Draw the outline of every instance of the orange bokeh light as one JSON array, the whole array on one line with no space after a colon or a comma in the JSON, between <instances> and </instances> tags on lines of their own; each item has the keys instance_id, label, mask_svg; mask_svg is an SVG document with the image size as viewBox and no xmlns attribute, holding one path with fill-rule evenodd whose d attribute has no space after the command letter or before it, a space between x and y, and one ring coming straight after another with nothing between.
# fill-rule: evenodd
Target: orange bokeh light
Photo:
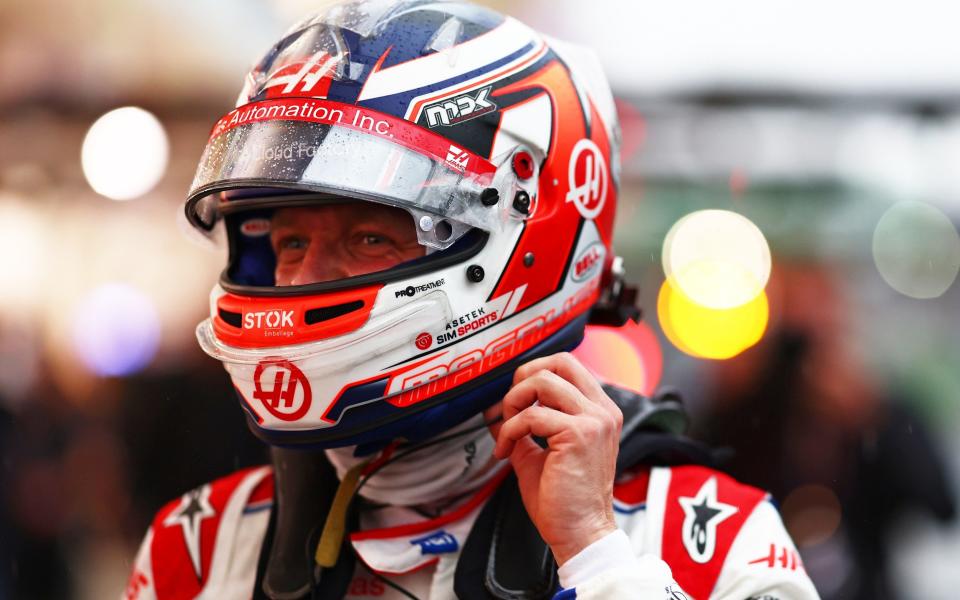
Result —
<instances>
[{"instance_id":1,"label":"orange bokeh light","mask_svg":"<svg viewBox=\"0 0 960 600\"><path fill-rule=\"evenodd\" d=\"M648 324L629 321L622 327L588 326L582 343L572 353L583 363L602 381L646 395L651 395L659 383L662 372L662 353L656 336Z\"/></svg>"}]
</instances>

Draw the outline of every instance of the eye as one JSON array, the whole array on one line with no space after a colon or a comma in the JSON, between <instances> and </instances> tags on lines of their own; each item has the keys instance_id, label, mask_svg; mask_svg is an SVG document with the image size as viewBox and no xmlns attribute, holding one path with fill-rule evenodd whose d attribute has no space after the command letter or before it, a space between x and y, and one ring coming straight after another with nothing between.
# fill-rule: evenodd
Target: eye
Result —
<instances>
[{"instance_id":1,"label":"eye","mask_svg":"<svg viewBox=\"0 0 960 600\"><path fill-rule=\"evenodd\" d=\"M351 250L356 257L365 259L376 258L381 258L392 252L396 249L397 245L393 237L384 232L372 227L364 227L364 228L354 232L349 241Z\"/></svg>"},{"instance_id":2,"label":"eye","mask_svg":"<svg viewBox=\"0 0 960 600\"><path fill-rule=\"evenodd\" d=\"M309 239L303 236L289 235L280 238L275 244L274 252L281 261L286 260L295 259L301 255L307 248L309 244Z\"/></svg>"},{"instance_id":3,"label":"eye","mask_svg":"<svg viewBox=\"0 0 960 600\"><path fill-rule=\"evenodd\" d=\"M361 242L365 245L372 246L384 244L389 243L389 240L384 236L379 234L373 233L366 233L361 235Z\"/></svg>"}]
</instances>

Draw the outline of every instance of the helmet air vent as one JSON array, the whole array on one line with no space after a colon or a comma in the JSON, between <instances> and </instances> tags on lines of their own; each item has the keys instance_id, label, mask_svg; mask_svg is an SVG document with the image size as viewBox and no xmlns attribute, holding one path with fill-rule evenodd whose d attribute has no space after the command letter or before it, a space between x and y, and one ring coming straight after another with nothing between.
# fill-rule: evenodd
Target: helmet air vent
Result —
<instances>
[{"instance_id":1,"label":"helmet air vent","mask_svg":"<svg viewBox=\"0 0 960 600\"><path fill-rule=\"evenodd\" d=\"M222 308L218 308L218 314L221 320L231 326L238 328L238 329L242 327L242 316L240 313L226 310Z\"/></svg>"},{"instance_id":2,"label":"helmet air vent","mask_svg":"<svg viewBox=\"0 0 960 600\"><path fill-rule=\"evenodd\" d=\"M333 319L358 310L364 306L362 299L330 306L311 309L307 311L304 316L305 324L312 325L325 321Z\"/></svg>"}]
</instances>

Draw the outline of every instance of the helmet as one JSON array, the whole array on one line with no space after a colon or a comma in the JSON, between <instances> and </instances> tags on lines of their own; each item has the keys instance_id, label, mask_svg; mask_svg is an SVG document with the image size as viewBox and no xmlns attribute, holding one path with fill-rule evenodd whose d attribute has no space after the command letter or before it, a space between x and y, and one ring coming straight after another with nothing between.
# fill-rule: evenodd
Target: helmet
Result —
<instances>
[{"instance_id":1,"label":"helmet","mask_svg":"<svg viewBox=\"0 0 960 600\"><path fill-rule=\"evenodd\" d=\"M271 49L247 77L236 107L214 125L189 193L185 213L192 225L211 237L224 230L229 248L228 263L210 297L211 316L196 328L202 349L223 362L232 378L254 433L271 444L327 447L429 437L460 422L503 397L516 367L531 358L572 348L579 342L590 310L607 285L612 262L611 245L618 184L618 131L612 95L593 54L543 37L510 17L462 2L409 0L400 2L356 1L335 5L296 26ZM276 253L270 241L272 215L283 208L341 203L350 198L359 217L371 203L388 206L413 226L424 255L383 270L324 281L282 286L275 281Z\"/></svg>"}]
</instances>

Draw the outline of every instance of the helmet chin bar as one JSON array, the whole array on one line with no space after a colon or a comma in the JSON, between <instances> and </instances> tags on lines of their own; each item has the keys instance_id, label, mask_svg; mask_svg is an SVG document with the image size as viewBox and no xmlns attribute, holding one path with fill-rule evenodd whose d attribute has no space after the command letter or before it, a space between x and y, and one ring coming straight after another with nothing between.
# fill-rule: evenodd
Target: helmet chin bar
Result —
<instances>
[{"instance_id":1,"label":"helmet chin bar","mask_svg":"<svg viewBox=\"0 0 960 600\"><path fill-rule=\"evenodd\" d=\"M552 336L520 355L496 368L487 375L408 407L396 408L382 401L358 405L344 412L343 418L337 426L321 430L295 430L279 431L262 428L250 413L245 411L248 425L253 434L269 445L294 448L328 448L367 444L381 445L397 439L417 442L437 434L456 425L501 400L510 387L514 371L523 364L539 357L572 350L582 341L588 317L584 314L573 319ZM373 419L367 416L367 412L377 414ZM246 402L240 401L246 411ZM385 407L390 409L384 414Z\"/></svg>"}]
</instances>

